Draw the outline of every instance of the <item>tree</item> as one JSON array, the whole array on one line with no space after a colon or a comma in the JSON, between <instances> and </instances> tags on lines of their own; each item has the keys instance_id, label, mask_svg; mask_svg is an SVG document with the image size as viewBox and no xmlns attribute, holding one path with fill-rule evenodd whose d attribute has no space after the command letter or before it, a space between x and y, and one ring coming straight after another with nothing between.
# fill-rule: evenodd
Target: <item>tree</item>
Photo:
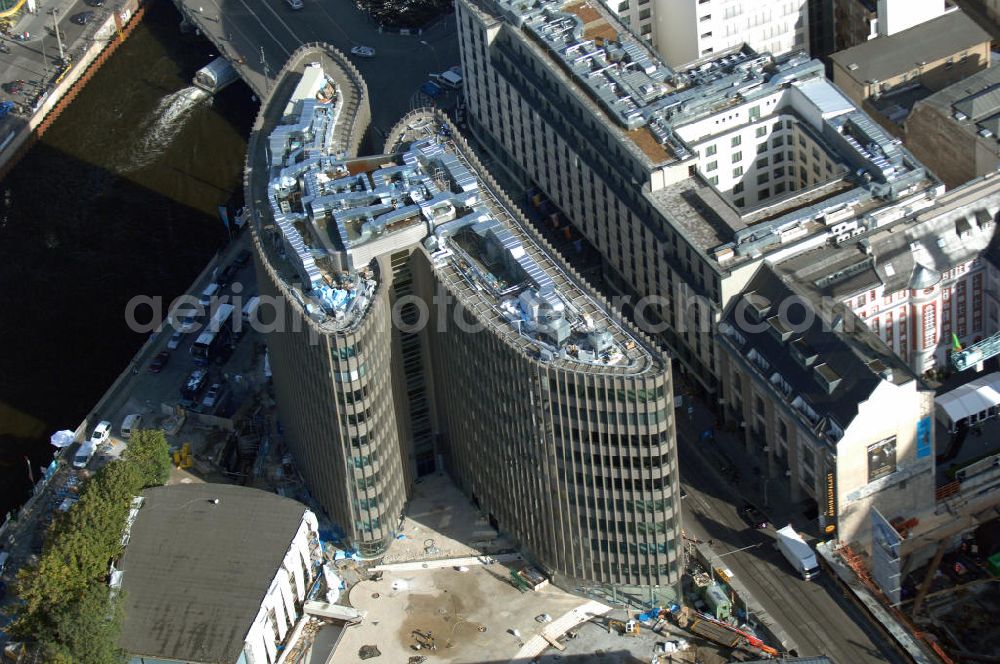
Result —
<instances>
[{"instance_id":1,"label":"tree","mask_svg":"<svg viewBox=\"0 0 1000 664\"><path fill-rule=\"evenodd\" d=\"M51 632L40 635L39 642L45 655L45 662L73 664L120 664L125 661L125 654L118 646L122 618L120 598L116 595L109 596L108 587L101 583L92 583L77 600L53 612L55 626Z\"/></svg>"},{"instance_id":2,"label":"tree","mask_svg":"<svg viewBox=\"0 0 1000 664\"><path fill-rule=\"evenodd\" d=\"M147 429L133 432L123 458L127 461L136 464L144 477L142 487L157 486L164 485L169 478L171 469L171 462L167 440L164 431Z\"/></svg>"}]
</instances>

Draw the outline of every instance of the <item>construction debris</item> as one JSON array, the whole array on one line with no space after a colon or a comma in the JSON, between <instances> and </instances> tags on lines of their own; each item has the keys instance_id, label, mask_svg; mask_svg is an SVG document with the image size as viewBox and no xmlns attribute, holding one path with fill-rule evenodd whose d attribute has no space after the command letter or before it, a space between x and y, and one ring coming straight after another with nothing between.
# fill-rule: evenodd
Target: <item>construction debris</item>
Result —
<instances>
[{"instance_id":1,"label":"construction debris","mask_svg":"<svg viewBox=\"0 0 1000 664\"><path fill-rule=\"evenodd\" d=\"M374 645L364 645L359 649L358 656L360 660L365 660L381 656L380 650Z\"/></svg>"}]
</instances>

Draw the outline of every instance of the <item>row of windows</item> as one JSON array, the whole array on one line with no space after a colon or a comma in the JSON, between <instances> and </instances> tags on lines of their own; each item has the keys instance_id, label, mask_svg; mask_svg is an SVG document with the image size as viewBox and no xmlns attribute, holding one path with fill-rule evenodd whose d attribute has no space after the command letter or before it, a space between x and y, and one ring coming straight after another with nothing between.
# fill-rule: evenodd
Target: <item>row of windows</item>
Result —
<instances>
[{"instance_id":1,"label":"row of windows","mask_svg":"<svg viewBox=\"0 0 1000 664\"><path fill-rule=\"evenodd\" d=\"M553 434L558 438L568 439L577 442L588 442L596 446L604 446L616 444L622 446L660 446L670 441L670 431L662 431L654 434L634 435L627 435L613 434L606 432L589 430L585 432L573 426L563 428L561 422L557 421L552 424Z\"/></svg>"},{"instance_id":2,"label":"row of windows","mask_svg":"<svg viewBox=\"0 0 1000 664\"><path fill-rule=\"evenodd\" d=\"M636 390L630 389L608 389L589 385L585 387L559 381L553 378L549 384L552 391L567 396L586 397L591 400L626 402L632 403L657 401L666 397L666 387L659 387L651 390L641 389Z\"/></svg>"},{"instance_id":3,"label":"row of windows","mask_svg":"<svg viewBox=\"0 0 1000 664\"><path fill-rule=\"evenodd\" d=\"M631 522L615 521L590 517L587 522L591 529L603 532L626 532L634 528L639 532L643 534L672 534L674 529L674 517L652 523Z\"/></svg>"},{"instance_id":4,"label":"row of windows","mask_svg":"<svg viewBox=\"0 0 1000 664\"><path fill-rule=\"evenodd\" d=\"M647 491L660 490L671 487L671 477L667 476L650 479L629 479L605 477L575 473L575 480L580 485L591 485L595 479L599 485L609 485L616 490ZM560 480L566 481L566 472L564 468L559 468Z\"/></svg>"},{"instance_id":5,"label":"row of windows","mask_svg":"<svg viewBox=\"0 0 1000 664\"><path fill-rule=\"evenodd\" d=\"M626 467L637 468L652 468L670 464L670 455L666 454L652 457L648 456L641 457L637 456L628 457L628 458L615 455L595 455L573 451L573 457L575 462L582 464L599 466L607 468L621 468L623 465L623 460L628 460L631 464L625 463Z\"/></svg>"},{"instance_id":6,"label":"row of windows","mask_svg":"<svg viewBox=\"0 0 1000 664\"><path fill-rule=\"evenodd\" d=\"M603 410L579 409L573 406L567 406L565 410L571 418L581 421L598 422L602 424L625 424L634 426L639 425L655 425L661 422L669 422L669 412L665 410L653 411L646 413L616 413Z\"/></svg>"},{"instance_id":7,"label":"row of windows","mask_svg":"<svg viewBox=\"0 0 1000 664\"><path fill-rule=\"evenodd\" d=\"M616 550L620 553L624 554L629 553L633 554L668 553L675 551L675 546L674 542L650 544L645 543L617 542L605 540L600 540L595 538L591 540L591 549L596 552L602 553L611 552Z\"/></svg>"}]
</instances>

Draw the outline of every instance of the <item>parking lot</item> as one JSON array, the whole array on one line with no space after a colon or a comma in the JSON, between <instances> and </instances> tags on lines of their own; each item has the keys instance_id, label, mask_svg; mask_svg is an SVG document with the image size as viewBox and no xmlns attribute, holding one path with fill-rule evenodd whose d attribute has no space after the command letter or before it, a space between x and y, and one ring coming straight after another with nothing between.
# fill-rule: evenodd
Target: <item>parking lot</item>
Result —
<instances>
[{"instance_id":1,"label":"parking lot","mask_svg":"<svg viewBox=\"0 0 1000 664\"><path fill-rule=\"evenodd\" d=\"M171 316L162 330L154 334L149 345L129 367L131 375L118 391L121 396L111 400L88 418L91 428L85 433L89 436L100 421L109 421L112 427L110 440L99 448L90 468L95 468L119 455L127 441L122 434L122 423L131 415L139 415L142 423L136 428L163 428L172 447L177 448L188 442L196 455L208 453L212 442L224 437L232 427L232 418L239 408L265 384L263 346L258 333L240 321L241 334L219 332L206 362L200 363L191 350L208 326L209 315L227 304L231 305L233 322L241 318L243 305L257 294L252 260L244 253L245 264L233 266L231 282L218 288L207 311L201 310L190 326L181 325L181 316ZM218 266L193 286L189 299L193 300L249 247L245 238L227 249L217 262ZM201 377L196 385L189 385L193 375ZM194 310L185 303L184 310Z\"/></svg>"}]
</instances>

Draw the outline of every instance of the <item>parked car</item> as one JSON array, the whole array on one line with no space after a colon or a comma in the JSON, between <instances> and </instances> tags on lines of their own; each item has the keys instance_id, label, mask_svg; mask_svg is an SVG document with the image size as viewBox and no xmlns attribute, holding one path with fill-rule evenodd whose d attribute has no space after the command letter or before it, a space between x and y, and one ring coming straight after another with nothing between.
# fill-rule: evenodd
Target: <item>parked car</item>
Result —
<instances>
[{"instance_id":1,"label":"parked car","mask_svg":"<svg viewBox=\"0 0 1000 664\"><path fill-rule=\"evenodd\" d=\"M152 373L160 373L164 367L168 362L171 354L167 351L161 351L154 357L149 366L149 371ZM179 332L174 334L180 334Z\"/></svg>"},{"instance_id":2,"label":"parked car","mask_svg":"<svg viewBox=\"0 0 1000 664\"><path fill-rule=\"evenodd\" d=\"M20 94L23 90L25 82L26 81L18 79L4 84L3 88L8 94L13 95Z\"/></svg>"},{"instance_id":3,"label":"parked car","mask_svg":"<svg viewBox=\"0 0 1000 664\"><path fill-rule=\"evenodd\" d=\"M742 515L747 524L756 529L762 529L768 527L768 519L760 510L750 503L744 503L741 512Z\"/></svg>"},{"instance_id":4,"label":"parked car","mask_svg":"<svg viewBox=\"0 0 1000 664\"><path fill-rule=\"evenodd\" d=\"M218 383L214 383L210 387L208 391L203 399L201 404L203 408L207 410L213 408L216 404L219 398L222 389L222 385Z\"/></svg>"},{"instance_id":5,"label":"parked car","mask_svg":"<svg viewBox=\"0 0 1000 664\"><path fill-rule=\"evenodd\" d=\"M368 46L359 45L351 48L351 53L356 56L361 57L370 58L375 56L375 49Z\"/></svg>"},{"instance_id":6,"label":"parked car","mask_svg":"<svg viewBox=\"0 0 1000 664\"><path fill-rule=\"evenodd\" d=\"M439 97L443 92L440 86L430 81L427 81L420 85L420 91L432 99Z\"/></svg>"},{"instance_id":7,"label":"parked car","mask_svg":"<svg viewBox=\"0 0 1000 664\"><path fill-rule=\"evenodd\" d=\"M171 336L167 344L167 348L170 350L176 350L181 343L184 337L185 333L177 329Z\"/></svg>"},{"instance_id":8,"label":"parked car","mask_svg":"<svg viewBox=\"0 0 1000 664\"><path fill-rule=\"evenodd\" d=\"M241 268L249 264L252 257L251 251L247 250L243 250L238 253L233 262L233 264Z\"/></svg>"},{"instance_id":9,"label":"parked car","mask_svg":"<svg viewBox=\"0 0 1000 664\"><path fill-rule=\"evenodd\" d=\"M197 323L196 313L192 310L186 310L178 309L170 314L170 323L178 332L187 333L193 331Z\"/></svg>"},{"instance_id":10,"label":"parked car","mask_svg":"<svg viewBox=\"0 0 1000 664\"><path fill-rule=\"evenodd\" d=\"M296 10L302 9L304 5L302 0L286 0L286 4L287 3L291 9Z\"/></svg>"},{"instance_id":11,"label":"parked car","mask_svg":"<svg viewBox=\"0 0 1000 664\"><path fill-rule=\"evenodd\" d=\"M92 21L95 17L95 12L91 11L85 11L74 15L71 17L71 21L76 24L81 25L85 25Z\"/></svg>"},{"instance_id":12,"label":"parked car","mask_svg":"<svg viewBox=\"0 0 1000 664\"><path fill-rule=\"evenodd\" d=\"M97 426L92 434L90 441L94 447L96 447L107 442L110 438L111 430L112 426L110 421L101 421Z\"/></svg>"}]
</instances>

